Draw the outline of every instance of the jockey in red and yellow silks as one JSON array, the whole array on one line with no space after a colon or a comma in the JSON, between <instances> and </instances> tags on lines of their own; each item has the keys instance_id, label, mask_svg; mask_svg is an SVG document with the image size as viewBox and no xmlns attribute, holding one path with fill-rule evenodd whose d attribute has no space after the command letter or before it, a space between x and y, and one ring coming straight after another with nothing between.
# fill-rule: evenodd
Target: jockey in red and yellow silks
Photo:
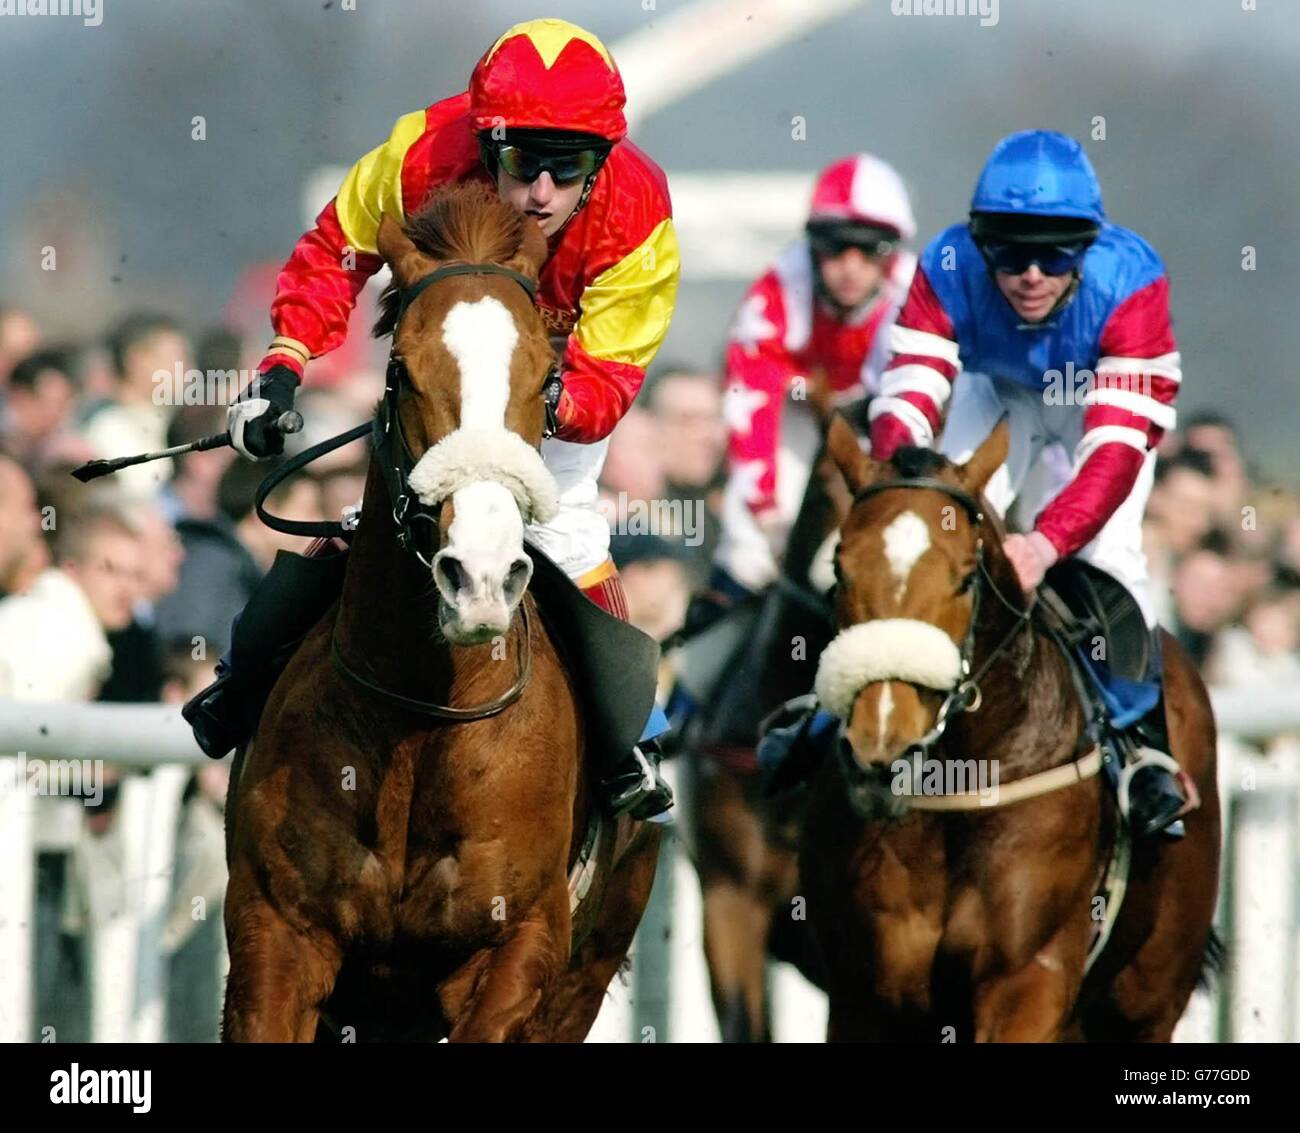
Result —
<instances>
[{"instance_id":1,"label":"jockey in red and yellow silks","mask_svg":"<svg viewBox=\"0 0 1300 1133\"><path fill-rule=\"evenodd\" d=\"M675 304L679 260L666 179L661 169L626 137L623 84L608 50L591 34L561 20L536 20L511 28L485 53L473 72L469 90L399 118L387 141L356 162L312 229L301 238L280 275L271 315L276 336L259 370L264 374L281 365L300 378L307 361L341 345L358 292L381 265L375 242L382 215L411 216L437 186L463 181L496 182L483 160L483 141L515 131L561 131L601 138L610 148L574 213L549 239L550 255L540 275L537 303L554 335L565 337L557 441L542 452L560 481L562 496L557 532L537 531L537 542L581 582L603 569L608 557L607 523L596 511L595 479L605 454L604 441L632 404L667 330ZM574 445L592 446L589 452L570 451Z\"/></svg>"},{"instance_id":2,"label":"jockey in red and yellow silks","mask_svg":"<svg viewBox=\"0 0 1300 1133\"><path fill-rule=\"evenodd\" d=\"M382 264L376 240L383 215L402 220L418 211L434 189L453 183L480 181L535 218L548 240L549 254L540 274L536 305L563 348L556 434L542 442L542 456L559 489L559 511L550 522L528 526L525 536L568 573L594 602L625 620L628 609L609 553L610 527L598 510L597 481L611 432L629 409L669 326L677 291L679 260L666 177L657 165L626 138L624 86L612 56L596 36L561 19L539 19L513 26L488 49L474 69L468 90L398 119L386 141L357 162L282 269L271 313L275 335L256 378L228 412L232 444L251 459L264 459L284 449L277 422L291 406L307 362L341 345L359 291ZM250 714L221 702L223 680L231 701L270 692L264 659L232 657L224 660L225 676L186 708L202 747L219 756L240 740L233 722ZM604 781L609 809L647 819L671 806L671 792L658 776L641 744Z\"/></svg>"}]
</instances>

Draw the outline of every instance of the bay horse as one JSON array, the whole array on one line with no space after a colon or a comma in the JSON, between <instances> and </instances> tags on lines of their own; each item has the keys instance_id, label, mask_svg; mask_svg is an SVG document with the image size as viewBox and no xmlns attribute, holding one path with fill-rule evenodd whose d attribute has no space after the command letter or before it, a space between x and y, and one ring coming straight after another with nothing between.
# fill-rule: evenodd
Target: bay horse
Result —
<instances>
[{"instance_id":1,"label":"bay horse","mask_svg":"<svg viewBox=\"0 0 1300 1133\"><path fill-rule=\"evenodd\" d=\"M813 984L823 987L824 971L811 928L799 909L798 844L809 793L800 788L768 794L755 756L761 721L788 700L811 692L818 654L833 638L832 609L824 594L830 589L828 547L851 503L841 475L821 442L781 562L780 581L731 616L751 622L721 690L690 728L684 742L692 760L689 799L695 865L701 888L704 948L714 1009L723 1042L769 1042L772 1034L767 968L770 959L791 963ZM822 373L811 375L809 404L823 436L833 410L832 396ZM866 427L865 400L842 410Z\"/></svg>"},{"instance_id":2,"label":"bay horse","mask_svg":"<svg viewBox=\"0 0 1300 1133\"><path fill-rule=\"evenodd\" d=\"M842 529L836 564L839 637L823 656L816 681L819 697L843 722L840 750L817 773L800 851L802 887L830 971L830 1041L1168 1041L1217 943L1211 927L1217 891L1220 819L1215 777L1215 726L1206 690L1184 650L1163 630L1164 693L1172 752L1198 789L1202 805L1186 815L1183 840L1133 842L1126 891L1099 959L1087 971L1094 919L1107 911L1094 899L1120 830L1112 793L1079 748L1085 720L1064 655L1049 638L1002 551L1003 530L980 496L1006 455L1009 429L1004 420L963 466L923 449L901 449L888 464L866 457L848 425L834 421L827 442L855 500ZM919 742L941 773L932 780L938 792L953 789L946 769L977 763L995 788L983 799L933 799L926 810L915 780L889 778ZM867 779L892 798L888 814L853 805L850 785Z\"/></svg>"},{"instance_id":3,"label":"bay horse","mask_svg":"<svg viewBox=\"0 0 1300 1133\"><path fill-rule=\"evenodd\" d=\"M538 225L479 186L445 189L404 226L384 216L377 246L394 273L377 332L393 331L393 352L360 514L338 600L304 640L272 691L251 746L237 755L227 812L230 879L224 912L231 962L222 1023L225 1041L519 1040L581 1041L622 961L648 898L658 853L658 829L628 820L606 824L590 789L579 691L528 585L533 567L522 546L524 524L553 514L557 489L538 452L546 420L542 391L555 360L532 294L548 248Z\"/></svg>"}]
</instances>

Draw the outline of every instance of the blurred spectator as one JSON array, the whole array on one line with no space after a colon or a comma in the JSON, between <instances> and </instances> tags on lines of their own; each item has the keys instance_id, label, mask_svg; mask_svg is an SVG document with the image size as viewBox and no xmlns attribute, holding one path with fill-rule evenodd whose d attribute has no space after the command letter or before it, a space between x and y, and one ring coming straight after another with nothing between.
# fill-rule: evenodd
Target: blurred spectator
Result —
<instances>
[{"instance_id":1,"label":"blurred spectator","mask_svg":"<svg viewBox=\"0 0 1300 1133\"><path fill-rule=\"evenodd\" d=\"M154 392L162 387L168 396L159 400L170 401L177 366L183 374L188 367L189 345L176 323L165 315L141 314L128 317L109 335L108 346L116 382L111 402L91 413L82 430L98 457L111 458L164 449L173 408L168 404L158 404ZM115 479L124 492L139 496L152 496L172 474L170 461L156 461L122 470ZM166 384L161 384L161 375L167 375Z\"/></svg>"},{"instance_id":2,"label":"blurred spectator","mask_svg":"<svg viewBox=\"0 0 1300 1133\"><path fill-rule=\"evenodd\" d=\"M112 673L100 692L99 699L108 702L138 703L159 701L163 688L163 649L156 625L156 605L176 589L184 553L180 540L157 503L140 501L131 503L124 510L124 515L139 536L142 554L141 582L130 624L107 635L114 655Z\"/></svg>"},{"instance_id":3,"label":"blurred spectator","mask_svg":"<svg viewBox=\"0 0 1300 1133\"><path fill-rule=\"evenodd\" d=\"M684 562L686 557L681 549L655 535L616 535L611 539L611 555L618 569L626 595L630 622L661 643L683 624L690 593Z\"/></svg>"},{"instance_id":4,"label":"blurred spectator","mask_svg":"<svg viewBox=\"0 0 1300 1133\"><path fill-rule=\"evenodd\" d=\"M37 469L56 460L69 459L77 462L94 457L90 446L70 433L70 424L76 393L68 357L62 350L46 349L29 355L17 363L11 373L0 449L17 459L30 469Z\"/></svg>"},{"instance_id":5,"label":"blurred spectator","mask_svg":"<svg viewBox=\"0 0 1300 1133\"><path fill-rule=\"evenodd\" d=\"M105 633L129 625L142 577L141 546L135 531L116 510L99 510L62 518L54 565L43 572L23 594L0 600L0 696L24 700L88 700L93 698L110 672L112 653Z\"/></svg>"},{"instance_id":6,"label":"blurred spectator","mask_svg":"<svg viewBox=\"0 0 1300 1133\"><path fill-rule=\"evenodd\" d=\"M36 322L29 313L18 307L0 303L0 394L4 391L11 370L18 361L37 350L41 343L42 337Z\"/></svg>"},{"instance_id":7,"label":"blurred spectator","mask_svg":"<svg viewBox=\"0 0 1300 1133\"><path fill-rule=\"evenodd\" d=\"M41 524L33 485L25 470L15 461L0 454L0 599L24 591L49 562L49 556L41 535Z\"/></svg>"},{"instance_id":8,"label":"blurred spectator","mask_svg":"<svg viewBox=\"0 0 1300 1133\"><path fill-rule=\"evenodd\" d=\"M1247 474L1236 429L1228 419L1216 413L1200 412L1189 417L1184 428L1185 443L1188 451L1205 453L1210 459L1214 502L1214 522L1227 528L1239 525L1248 485Z\"/></svg>"},{"instance_id":9,"label":"blurred spectator","mask_svg":"<svg viewBox=\"0 0 1300 1133\"><path fill-rule=\"evenodd\" d=\"M719 485L721 467L726 454L727 435L722 416L722 402L717 380L713 375L676 367L664 369L651 386L648 408L660 426L660 458L668 483L678 489L692 489L702 493Z\"/></svg>"},{"instance_id":10,"label":"blurred spectator","mask_svg":"<svg viewBox=\"0 0 1300 1133\"><path fill-rule=\"evenodd\" d=\"M217 514L210 519L182 519L176 526L186 553L176 590L158 605L158 630L167 645L203 638L210 657L219 655L229 647L232 620L242 609L279 549L301 550L304 540L276 532L262 524L254 509L255 492L274 466L238 460L228 466L218 486ZM309 477L299 476L279 486L266 501L269 512L289 519L322 520L320 487Z\"/></svg>"},{"instance_id":11,"label":"blurred spectator","mask_svg":"<svg viewBox=\"0 0 1300 1133\"><path fill-rule=\"evenodd\" d=\"M683 560L692 589L703 587L708 578L719 535L727 437L718 382L714 376L678 367L663 369L650 389L650 409L659 429L659 452L666 480L666 497L677 509L666 509L669 516L682 516L681 531L660 530L656 533L675 542L684 552Z\"/></svg>"},{"instance_id":12,"label":"blurred spectator","mask_svg":"<svg viewBox=\"0 0 1300 1133\"><path fill-rule=\"evenodd\" d=\"M1254 597L1242 618L1242 625L1227 628L1216 643L1207 668L1207 675L1214 683L1244 686L1300 686L1300 590L1288 587L1268 587Z\"/></svg>"},{"instance_id":13,"label":"blurred spectator","mask_svg":"<svg viewBox=\"0 0 1300 1133\"><path fill-rule=\"evenodd\" d=\"M616 504L620 493L624 493L627 499L647 501L663 498L666 490L666 476L661 457L659 432L654 416L635 405L625 416L611 436L608 452L601 475L602 495Z\"/></svg>"},{"instance_id":14,"label":"blurred spectator","mask_svg":"<svg viewBox=\"0 0 1300 1133\"><path fill-rule=\"evenodd\" d=\"M209 520L216 514L218 485L225 470L235 458L235 451L227 445L203 451L186 453L172 458L174 473L158 495L165 513L174 525L182 519ZM168 430L166 447L188 444L205 437L225 431L225 409L219 406L185 406L177 410Z\"/></svg>"},{"instance_id":15,"label":"blurred spectator","mask_svg":"<svg viewBox=\"0 0 1300 1133\"><path fill-rule=\"evenodd\" d=\"M1197 549L1178 562L1174 572L1173 583L1174 620L1171 629L1198 667L1206 660L1215 635L1232 621L1240 606L1240 595L1233 583L1231 565L1222 548L1212 544Z\"/></svg>"}]
</instances>

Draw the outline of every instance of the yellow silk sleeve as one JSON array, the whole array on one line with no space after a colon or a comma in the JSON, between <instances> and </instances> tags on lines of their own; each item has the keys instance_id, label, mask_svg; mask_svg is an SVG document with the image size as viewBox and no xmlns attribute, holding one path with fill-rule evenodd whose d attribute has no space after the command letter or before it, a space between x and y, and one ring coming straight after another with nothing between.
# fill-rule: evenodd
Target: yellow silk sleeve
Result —
<instances>
[{"instance_id":1,"label":"yellow silk sleeve","mask_svg":"<svg viewBox=\"0 0 1300 1133\"><path fill-rule=\"evenodd\" d=\"M335 207L341 228L351 247L359 252L376 253L377 234L381 218L386 213L397 219L405 219L402 197L402 170L405 157L411 146L425 130L426 114L421 110L399 117L387 141L360 159L347 174L335 199Z\"/></svg>"},{"instance_id":2,"label":"yellow silk sleeve","mask_svg":"<svg viewBox=\"0 0 1300 1133\"><path fill-rule=\"evenodd\" d=\"M671 218L663 219L640 246L595 278L582 295L580 317L573 331L579 345L590 357L646 368L661 345L673 314L680 273L679 251Z\"/></svg>"}]
</instances>

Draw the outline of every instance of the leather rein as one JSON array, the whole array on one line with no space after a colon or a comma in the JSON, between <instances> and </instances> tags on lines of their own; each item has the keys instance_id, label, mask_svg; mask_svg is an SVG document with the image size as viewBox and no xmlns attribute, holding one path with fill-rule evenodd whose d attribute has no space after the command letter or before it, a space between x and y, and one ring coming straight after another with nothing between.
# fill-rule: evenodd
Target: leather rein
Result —
<instances>
[{"instance_id":1,"label":"leather rein","mask_svg":"<svg viewBox=\"0 0 1300 1133\"><path fill-rule=\"evenodd\" d=\"M404 363L394 352L387 363L385 391L375 418L289 458L266 478L256 493L255 506L260 520L272 529L297 536L342 537L351 530L340 521L296 521L273 516L264 509L265 499L285 480L320 457L369 434L392 509L399 547L414 554L424 566L432 568L432 551L442 505L426 506L409 488L408 478L417 461L400 424L400 395L403 387L412 385ZM459 708L398 693L360 674L343 656L335 636L331 634L331 659L336 669L356 686L400 709L454 722L467 722L495 716L521 697L531 675L531 620L526 599L520 606L523 629L517 679L502 695L472 708ZM436 282L458 275L499 275L515 281L534 301L537 285L533 279L502 265L487 263L452 263L437 269L400 291L395 329L415 299ZM544 386L543 397L559 379L557 368L553 366Z\"/></svg>"}]
</instances>

